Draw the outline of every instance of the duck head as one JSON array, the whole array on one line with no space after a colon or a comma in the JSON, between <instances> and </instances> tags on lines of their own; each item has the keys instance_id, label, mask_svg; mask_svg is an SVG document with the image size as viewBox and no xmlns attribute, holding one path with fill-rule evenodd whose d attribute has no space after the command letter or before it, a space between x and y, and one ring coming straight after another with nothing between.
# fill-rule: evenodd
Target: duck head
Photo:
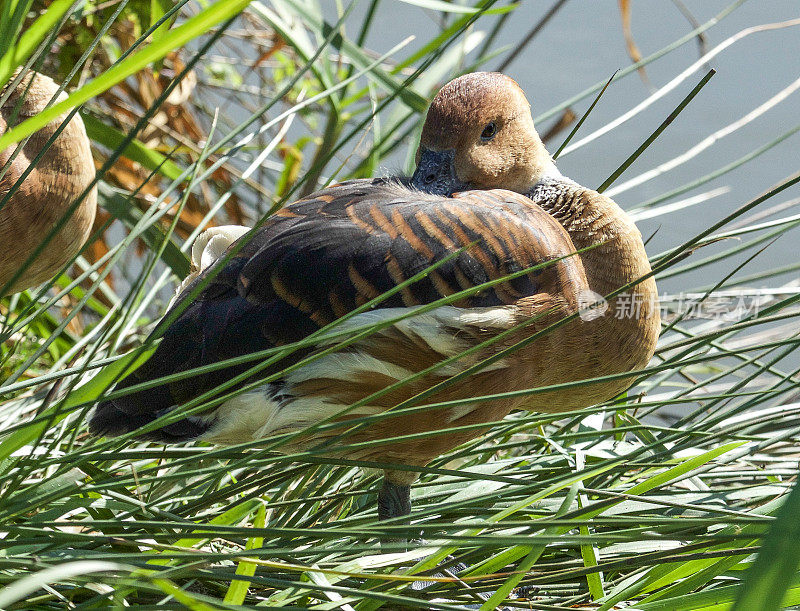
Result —
<instances>
[{"instance_id":1,"label":"duck head","mask_svg":"<svg viewBox=\"0 0 800 611\"><path fill-rule=\"evenodd\" d=\"M544 176L559 176L555 166L534 127L529 104L522 90L514 80L499 73L478 72L465 75L455 79L444 86L435 97L428 111L416 157L417 168L412 178L412 186L430 193L447 196L461 190L501 188L525 193Z\"/></svg>"}]
</instances>

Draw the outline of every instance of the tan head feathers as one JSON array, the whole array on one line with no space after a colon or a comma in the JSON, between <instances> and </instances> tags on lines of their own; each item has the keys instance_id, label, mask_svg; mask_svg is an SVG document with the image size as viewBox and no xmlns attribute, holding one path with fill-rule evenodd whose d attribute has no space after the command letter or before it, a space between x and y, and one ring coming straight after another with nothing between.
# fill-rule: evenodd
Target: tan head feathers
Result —
<instances>
[{"instance_id":1,"label":"tan head feathers","mask_svg":"<svg viewBox=\"0 0 800 611\"><path fill-rule=\"evenodd\" d=\"M444 158L437 158L437 164L450 163L454 184L459 188L504 188L525 193L543 176L557 173L551 159L534 128L528 101L519 85L512 79L500 73L479 72L465 75L455 79L444 86L435 97L428 111L417 155L418 165L425 151L437 153L453 151ZM425 175L431 180L434 174L431 169ZM423 175L420 188L425 188Z\"/></svg>"}]
</instances>

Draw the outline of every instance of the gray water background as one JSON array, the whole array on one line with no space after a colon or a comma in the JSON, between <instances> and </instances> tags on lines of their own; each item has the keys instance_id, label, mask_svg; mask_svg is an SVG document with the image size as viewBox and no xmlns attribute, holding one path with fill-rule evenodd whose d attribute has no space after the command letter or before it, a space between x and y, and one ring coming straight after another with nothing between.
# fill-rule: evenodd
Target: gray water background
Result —
<instances>
[{"instance_id":1,"label":"gray water background","mask_svg":"<svg viewBox=\"0 0 800 611\"><path fill-rule=\"evenodd\" d=\"M708 63L718 74L619 180L617 184L670 159L759 106L800 76L800 25L775 31L754 33L731 46ZM569 0L505 71L525 89L536 117L631 63L624 41L617 0ZM638 223L646 238L656 232L647 247L651 256L675 246L800 169L800 134L795 135L741 168L674 199L678 200L725 185L731 189L728 193L687 209ZM800 91L684 165L615 197L626 210L716 169L744 155L800 123ZM593 142L557 160L562 172L586 186L597 187L646 139L705 74L704 67L669 94L626 123ZM633 107L700 58L698 46L693 40L647 66L650 88L635 72L613 83L582 127L573 143ZM383 0L366 46L381 54L412 33L418 37L410 46L416 49L438 32L437 14L397 0ZM671 0L639 0L632 3L632 30L638 47L645 58L694 29ZM800 17L799 0L749 0L705 33L709 50L746 27ZM496 48L520 40L554 3L522 1L495 44ZM798 234L796 230L782 237L740 273L745 274L798 262ZM748 257L751 252L660 283L660 289L676 293L711 282ZM685 0L684 4L702 24L719 13L731 2L718 0ZM356 36L365 7L358 7L347 23L349 36ZM765 207L800 196L797 185L768 202ZM701 250L694 258L703 257L736 244L730 241ZM579 117L585 112L594 95L572 107ZM566 130L547 145L553 151L570 130ZM489 62L484 69L497 69L506 53ZM402 166L406 151L397 151L395 169ZM476 29L486 29L494 16L478 22ZM553 118L536 126L544 133L552 123ZM754 285L776 285L775 279ZM780 215L797 214L796 207Z\"/></svg>"}]
</instances>

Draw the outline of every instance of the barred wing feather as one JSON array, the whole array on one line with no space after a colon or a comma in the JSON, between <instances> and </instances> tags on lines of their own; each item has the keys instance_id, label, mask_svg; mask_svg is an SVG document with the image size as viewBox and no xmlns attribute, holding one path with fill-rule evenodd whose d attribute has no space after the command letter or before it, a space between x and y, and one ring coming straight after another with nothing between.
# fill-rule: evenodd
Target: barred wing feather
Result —
<instances>
[{"instance_id":1,"label":"barred wing feather","mask_svg":"<svg viewBox=\"0 0 800 611\"><path fill-rule=\"evenodd\" d=\"M186 418L148 434L161 441L177 441L202 436L219 441L239 441L305 425L378 389L441 361L547 307L575 308L576 293L587 286L582 264L566 231L551 217L524 195L501 190L463 192L449 199L412 190L397 180L350 181L317 192L277 212L229 261L210 267L186 288L174 307L185 308L165 334L149 361L118 384L118 389L197 367L296 342L418 274L459 249L464 250L416 282L380 302L373 311L359 314L345 324L355 326L402 315L414 308L546 262L552 263L524 275L508 280L423 315L409 317L337 354L318 359L273 383L247 393L209 413ZM135 429L247 370L252 362L206 373L102 403L93 414L89 427L99 433L118 434ZM385 397L369 409L384 409L435 380L425 378ZM274 374L314 352L314 347L301 349L261 372L259 376ZM184 303L196 282L208 282L192 303ZM452 375L453 368L442 368L438 375Z\"/></svg>"}]
</instances>

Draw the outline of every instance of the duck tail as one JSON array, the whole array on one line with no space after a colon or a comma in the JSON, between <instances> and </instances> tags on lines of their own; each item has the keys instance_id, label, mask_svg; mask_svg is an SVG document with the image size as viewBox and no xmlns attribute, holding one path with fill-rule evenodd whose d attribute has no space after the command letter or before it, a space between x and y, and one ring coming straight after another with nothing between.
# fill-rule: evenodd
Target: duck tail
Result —
<instances>
[{"instance_id":1,"label":"duck tail","mask_svg":"<svg viewBox=\"0 0 800 611\"><path fill-rule=\"evenodd\" d=\"M134 432L151 423L161 416L172 411L174 407L152 413L131 414L112 400L100 403L89 417L89 430L92 435L99 436L114 437ZM148 440L164 443L178 443L196 439L208 431L210 424L207 420L196 416L191 416L158 428L134 434L137 439Z\"/></svg>"},{"instance_id":2,"label":"duck tail","mask_svg":"<svg viewBox=\"0 0 800 611\"><path fill-rule=\"evenodd\" d=\"M88 424L90 433L94 435L111 437L134 433L136 438L158 441L165 443L175 443L194 439L205 433L211 425L208 419L200 416L190 416L155 429L136 433L137 430L150 424L160 417L173 411L178 407L166 387L160 386L100 402L90 415ZM121 390L140 381L135 373L118 384L116 390Z\"/></svg>"},{"instance_id":3,"label":"duck tail","mask_svg":"<svg viewBox=\"0 0 800 611\"><path fill-rule=\"evenodd\" d=\"M133 415L128 413L115 404L113 400L100 403L89 416L89 431L92 435L113 437L125 434L147 425L155 419L153 414Z\"/></svg>"}]
</instances>

